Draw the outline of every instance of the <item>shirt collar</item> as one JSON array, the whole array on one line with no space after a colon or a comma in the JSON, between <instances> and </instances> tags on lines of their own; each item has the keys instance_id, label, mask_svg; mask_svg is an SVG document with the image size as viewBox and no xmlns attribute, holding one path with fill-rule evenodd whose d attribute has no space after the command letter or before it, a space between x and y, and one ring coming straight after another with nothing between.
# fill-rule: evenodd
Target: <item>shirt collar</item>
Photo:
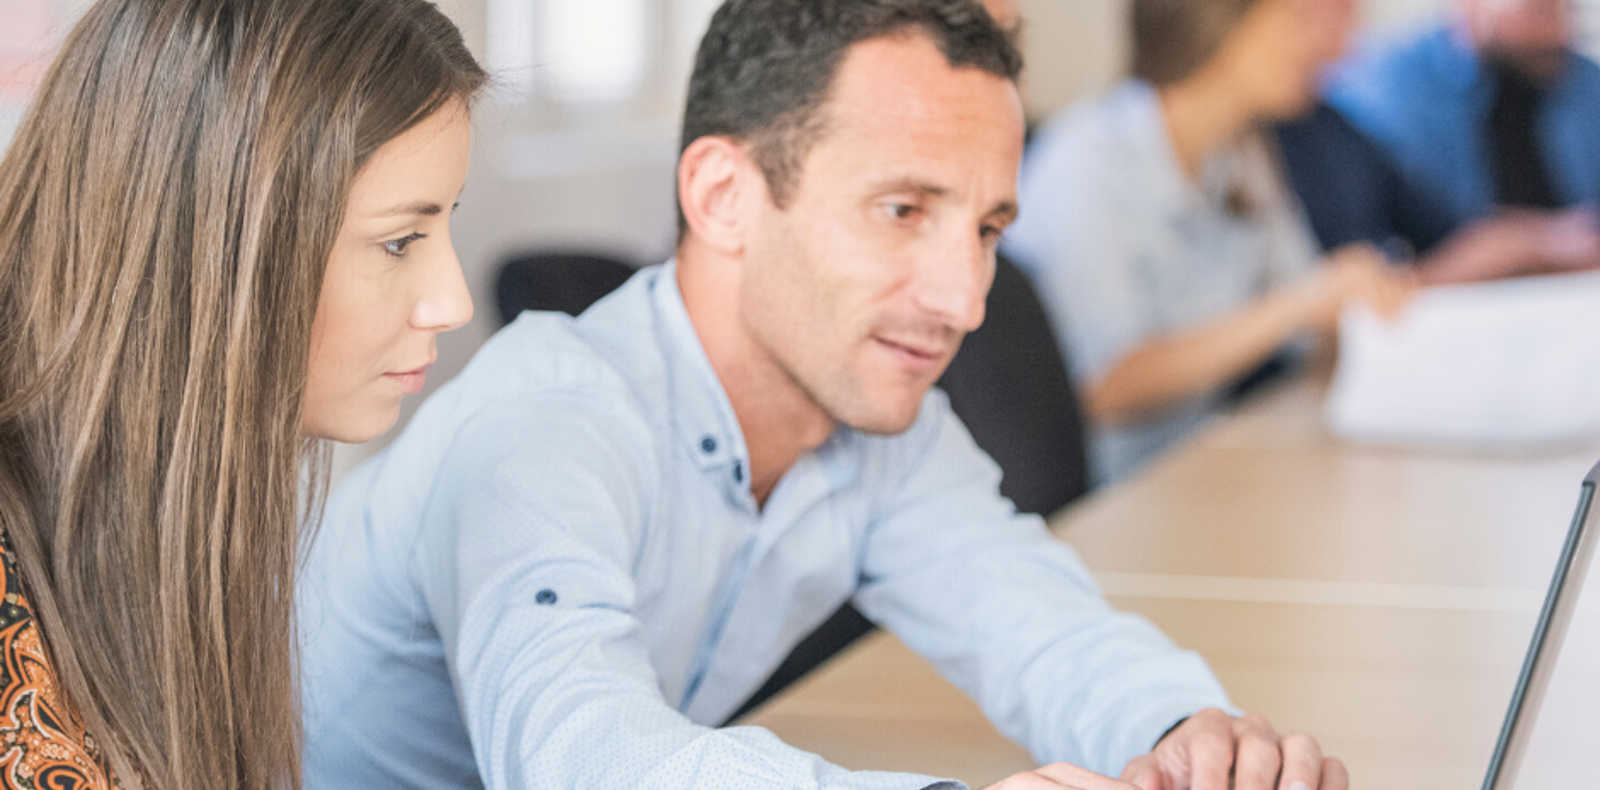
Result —
<instances>
[{"instance_id":1,"label":"shirt collar","mask_svg":"<svg viewBox=\"0 0 1600 790\"><path fill-rule=\"evenodd\" d=\"M1181 218L1199 213L1209 213L1221 206L1238 170L1237 151L1232 147L1214 153L1204 164L1198 183L1183 169L1171 140L1156 88L1141 80L1129 80L1122 91L1129 115L1128 132L1141 152L1138 167L1142 168L1150 202L1172 217Z\"/></svg>"},{"instance_id":2,"label":"shirt collar","mask_svg":"<svg viewBox=\"0 0 1600 790\"><path fill-rule=\"evenodd\" d=\"M734 410L688 315L677 281L675 259L664 264L658 275L653 296L669 390L670 416L677 439L702 470L718 470L726 473L730 483L748 494L748 450Z\"/></svg>"}]
</instances>

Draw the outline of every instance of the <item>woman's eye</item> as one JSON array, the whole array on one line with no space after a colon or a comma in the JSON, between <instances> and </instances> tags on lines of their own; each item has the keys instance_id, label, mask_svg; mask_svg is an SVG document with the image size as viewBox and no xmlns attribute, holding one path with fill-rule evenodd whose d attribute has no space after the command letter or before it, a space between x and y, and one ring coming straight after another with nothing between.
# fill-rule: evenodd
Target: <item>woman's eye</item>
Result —
<instances>
[{"instance_id":1,"label":"woman's eye","mask_svg":"<svg viewBox=\"0 0 1600 790\"><path fill-rule=\"evenodd\" d=\"M384 242L382 246L385 252L393 257L404 257L406 251L410 244L416 241L426 238L426 235L419 233L413 233L404 237Z\"/></svg>"}]
</instances>

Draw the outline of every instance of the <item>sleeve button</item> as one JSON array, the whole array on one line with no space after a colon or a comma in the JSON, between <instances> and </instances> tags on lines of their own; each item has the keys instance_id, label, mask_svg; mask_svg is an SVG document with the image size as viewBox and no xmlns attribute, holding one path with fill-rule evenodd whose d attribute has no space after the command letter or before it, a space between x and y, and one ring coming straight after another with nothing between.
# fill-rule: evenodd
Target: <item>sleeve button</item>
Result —
<instances>
[{"instance_id":1,"label":"sleeve button","mask_svg":"<svg viewBox=\"0 0 1600 790\"><path fill-rule=\"evenodd\" d=\"M558 596L556 592L550 589L542 589L536 595L536 602L541 605L554 605L558 600Z\"/></svg>"}]
</instances>

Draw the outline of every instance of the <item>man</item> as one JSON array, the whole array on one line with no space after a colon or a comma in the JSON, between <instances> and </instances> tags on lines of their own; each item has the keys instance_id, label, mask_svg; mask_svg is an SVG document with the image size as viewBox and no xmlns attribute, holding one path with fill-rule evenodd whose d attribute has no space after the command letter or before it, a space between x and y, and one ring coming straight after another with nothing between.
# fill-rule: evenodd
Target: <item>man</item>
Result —
<instances>
[{"instance_id":1,"label":"man","mask_svg":"<svg viewBox=\"0 0 1600 790\"><path fill-rule=\"evenodd\" d=\"M1127 788L1086 771L1121 772L1146 788L1225 789L1235 769L1239 788L1346 788L1343 768L1304 736L1280 740L1260 718L1233 718L1210 672L1143 621L1111 612L1072 553L996 494L998 475L930 387L981 316L999 233L1012 218L1023 121L1015 84L1021 57L974 0L732 0L713 17L690 86L679 180L683 226L677 261L642 274L577 320L528 315L490 342L461 376L434 396L391 449L352 475L332 500L301 591L308 788L959 788L932 777L843 771L753 728L718 728L806 633L847 599L889 628L979 700L997 724L1053 765L1006 780L1003 788Z\"/></svg>"},{"instance_id":2,"label":"man","mask_svg":"<svg viewBox=\"0 0 1600 790\"><path fill-rule=\"evenodd\" d=\"M1336 71L1328 87L1328 102L1387 151L1415 191L1438 198L1453 231L1509 210L1518 220L1492 240L1468 242L1497 252L1488 258L1513 259L1505 274L1590 267L1600 263L1600 150L1600 67L1572 50L1573 12L1570 0L1461 0L1460 20L1393 47L1364 53Z\"/></svg>"}]
</instances>

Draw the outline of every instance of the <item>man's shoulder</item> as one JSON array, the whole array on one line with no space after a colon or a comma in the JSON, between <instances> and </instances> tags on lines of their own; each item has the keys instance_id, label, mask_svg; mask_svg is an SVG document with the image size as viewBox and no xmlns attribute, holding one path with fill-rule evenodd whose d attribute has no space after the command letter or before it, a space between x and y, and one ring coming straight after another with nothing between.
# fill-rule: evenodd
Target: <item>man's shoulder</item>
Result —
<instances>
[{"instance_id":1,"label":"man's shoulder","mask_svg":"<svg viewBox=\"0 0 1600 790\"><path fill-rule=\"evenodd\" d=\"M1369 41L1358 47L1351 55L1331 69L1327 87L1328 96L1339 109L1349 111L1355 105L1399 101L1418 93L1437 94L1448 85L1470 78L1475 56L1459 38L1461 33L1451 26L1439 25L1401 35L1394 35Z\"/></svg>"}]
</instances>

